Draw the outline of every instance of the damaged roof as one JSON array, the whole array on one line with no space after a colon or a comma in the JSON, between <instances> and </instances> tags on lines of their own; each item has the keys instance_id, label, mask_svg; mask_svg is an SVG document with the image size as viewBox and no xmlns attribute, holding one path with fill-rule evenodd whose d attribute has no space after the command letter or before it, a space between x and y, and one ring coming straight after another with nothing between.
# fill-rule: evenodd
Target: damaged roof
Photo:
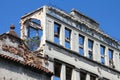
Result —
<instances>
[{"instance_id":1,"label":"damaged roof","mask_svg":"<svg viewBox=\"0 0 120 80\"><path fill-rule=\"evenodd\" d=\"M4 59L12 61L23 65L24 66L26 66L34 69L40 72L43 72L49 75L50 75L54 74L46 68L42 66L42 60L47 60L46 57L40 56L41 53L39 51L35 52L30 51L24 43L24 41L20 39L17 35L14 31L13 29L12 32L13 33L14 33L16 34L11 34L11 32L10 30L8 33L3 33L5 34L0 35L0 38L2 44L0 44L2 46L0 47L2 51L0 51L0 57ZM12 43L17 43L18 45L19 46L15 47L11 45L8 45L8 43L5 43L6 38L7 39L10 39ZM3 40L4 42L3 44L2 42Z\"/></svg>"}]
</instances>

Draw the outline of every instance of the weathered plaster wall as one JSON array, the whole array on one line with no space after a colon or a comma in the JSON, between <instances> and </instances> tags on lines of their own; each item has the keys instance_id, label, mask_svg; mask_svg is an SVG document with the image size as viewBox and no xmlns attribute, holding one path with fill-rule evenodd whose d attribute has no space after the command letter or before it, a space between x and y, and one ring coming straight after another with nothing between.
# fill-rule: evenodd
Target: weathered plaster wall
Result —
<instances>
[{"instance_id":1,"label":"weathered plaster wall","mask_svg":"<svg viewBox=\"0 0 120 80\"><path fill-rule=\"evenodd\" d=\"M43 73L38 73L33 71L26 67L23 67L22 65L15 63L11 61L5 60L1 58L0 59L0 80L50 80L50 77L46 75Z\"/></svg>"}]
</instances>

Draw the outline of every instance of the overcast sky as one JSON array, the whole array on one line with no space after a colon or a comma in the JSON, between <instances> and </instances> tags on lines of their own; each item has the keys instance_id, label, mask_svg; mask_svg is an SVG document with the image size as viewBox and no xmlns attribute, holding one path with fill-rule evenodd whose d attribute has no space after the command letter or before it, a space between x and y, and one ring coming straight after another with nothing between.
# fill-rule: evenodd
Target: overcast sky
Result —
<instances>
[{"instance_id":1,"label":"overcast sky","mask_svg":"<svg viewBox=\"0 0 120 80\"><path fill-rule=\"evenodd\" d=\"M9 27L12 23L13 24L16 26L16 30L19 35L20 35L20 26L19 22L21 17L22 16L27 13L37 9L38 8L44 5L50 5L61 9L67 12L68 13L70 12L72 8L76 9L84 14L89 17L93 19L99 23L100 25L99 27L106 33L110 35L112 37L118 40L120 40L120 0L1 0L0 5L0 34L4 33L5 32L9 31Z\"/></svg>"}]
</instances>

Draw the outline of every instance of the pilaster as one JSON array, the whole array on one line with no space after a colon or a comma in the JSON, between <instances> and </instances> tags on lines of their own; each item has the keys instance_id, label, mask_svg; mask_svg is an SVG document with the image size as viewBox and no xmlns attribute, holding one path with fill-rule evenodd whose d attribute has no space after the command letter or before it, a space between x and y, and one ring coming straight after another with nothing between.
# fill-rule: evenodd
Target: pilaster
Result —
<instances>
[{"instance_id":1,"label":"pilaster","mask_svg":"<svg viewBox=\"0 0 120 80\"><path fill-rule=\"evenodd\" d=\"M65 64L62 64L61 68L60 79L62 80L66 80L66 68Z\"/></svg>"},{"instance_id":2,"label":"pilaster","mask_svg":"<svg viewBox=\"0 0 120 80\"><path fill-rule=\"evenodd\" d=\"M84 56L88 57L88 37L86 35L84 38Z\"/></svg>"},{"instance_id":3,"label":"pilaster","mask_svg":"<svg viewBox=\"0 0 120 80\"><path fill-rule=\"evenodd\" d=\"M90 75L91 74L87 73L86 78L86 80L90 80Z\"/></svg>"},{"instance_id":4,"label":"pilaster","mask_svg":"<svg viewBox=\"0 0 120 80\"><path fill-rule=\"evenodd\" d=\"M63 25L61 25L60 32L60 45L65 46L65 26Z\"/></svg>"},{"instance_id":5,"label":"pilaster","mask_svg":"<svg viewBox=\"0 0 120 80\"><path fill-rule=\"evenodd\" d=\"M73 69L72 74L72 79L70 80L80 80L80 72L76 71L78 70Z\"/></svg>"}]
</instances>

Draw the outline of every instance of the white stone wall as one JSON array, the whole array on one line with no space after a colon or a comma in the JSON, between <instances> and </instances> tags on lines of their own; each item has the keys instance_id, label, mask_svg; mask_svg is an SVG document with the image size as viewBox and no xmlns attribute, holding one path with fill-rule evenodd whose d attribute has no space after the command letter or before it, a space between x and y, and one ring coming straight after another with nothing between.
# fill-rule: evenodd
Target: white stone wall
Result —
<instances>
[{"instance_id":1,"label":"white stone wall","mask_svg":"<svg viewBox=\"0 0 120 80\"><path fill-rule=\"evenodd\" d=\"M0 58L0 80L50 80L50 77L49 76L44 74L45 73L38 73L31 70L27 67L25 67L22 65L18 63L14 63L13 61L9 61L2 58Z\"/></svg>"},{"instance_id":2,"label":"white stone wall","mask_svg":"<svg viewBox=\"0 0 120 80\"><path fill-rule=\"evenodd\" d=\"M72 36L71 43L72 41L71 46L71 50L76 52L75 54L79 52L78 49L79 51L78 46L79 48L78 39L78 35L80 34L84 36L85 37L84 46L84 51L85 57L88 57L88 39L90 39L94 41L93 50L93 60L99 63L100 63L100 56L101 58L100 49L100 45L104 45L105 47L105 63L104 65L109 67L108 54L108 49L112 49L114 51L113 55L113 59L115 67L114 69L120 71L119 62L120 64L119 59L119 55L118 55L120 52L116 49L108 45L103 42L98 40L99 39L96 39L89 35L76 29L72 27L68 24L68 25L63 22L60 20L50 16L51 15L47 15L46 20L47 18L48 23L45 23L50 26L48 27L47 25L47 29L48 33L46 34L48 42L49 41L54 42L54 22L56 22L60 24L61 25L60 38L60 46L64 46L62 47L65 48L64 45L65 47L65 33L64 35L65 31L64 32L65 28L65 27L69 27L72 30L71 35ZM43 53L48 54L49 57L54 59L54 58L69 64L74 66L79 69L84 69L90 72L97 74L98 76L107 78L111 80L120 80L119 75L120 77L120 74L115 71L110 70L106 67L102 67L101 69L101 65L99 65L93 62L86 60L82 58L82 59L79 57L75 58L77 57L74 55L71 56L70 52L68 52L60 48L58 48L52 45L48 44L47 45L44 51L46 51ZM98 70L99 68L100 72ZM48 67L50 67L49 65ZM51 71L53 71L52 69Z\"/></svg>"},{"instance_id":3,"label":"white stone wall","mask_svg":"<svg viewBox=\"0 0 120 80\"><path fill-rule=\"evenodd\" d=\"M89 35L89 31L85 33L85 30L83 30L77 29L76 24L74 20L73 17L70 19L70 15L65 13L64 12L59 10L60 11L53 12L49 10L47 6L44 6L43 9L43 14L40 15L42 16L41 18L43 26L43 42L47 45L45 45L43 53L48 55L49 57L50 58L54 60L54 59L57 59L64 62L69 64L75 66L75 68L79 69L83 69L89 72L91 72L99 76L99 77L103 77L107 78L111 80L120 80L120 72L116 72L119 71L120 71L120 61L119 56L120 50L117 49L111 45L110 46L106 40L104 43L104 38L108 37L107 36L107 35L100 31L99 30L92 31L91 30ZM60 34L60 45L58 45L63 47L58 47L49 43L46 43L45 40L47 40L54 43L54 22L55 22L61 25ZM72 30L71 35L71 50L75 52L72 55L71 53L73 52L69 52L69 50L64 49L65 47L65 27L66 27ZM81 56L76 56L76 54L78 55L79 50L78 37L78 36L80 33L83 37L84 35L84 56L85 58L79 57ZM90 59L85 59L88 57L88 39L89 39L93 40L94 44L93 45L93 61L88 60ZM114 69L118 71L111 70L113 69L110 68L109 70L109 60L108 49L112 49L113 51L113 59L115 67ZM103 65L99 65L101 64L100 61L101 56L100 51L100 45L104 45L105 47L105 64ZM72 80L80 80L76 78L79 78L79 71L73 70ZM49 66L48 64L44 65L46 64L43 65L48 68L52 71L54 72L54 61L53 62L49 61ZM88 73L87 76L87 80L89 80L90 75ZM62 77L61 76L62 80L66 80L63 78L65 77L64 73ZM65 68L66 67L62 67L64 71ZM98 33L97 33L94 31L99 31ZM35 15L36 13L32 14ZM83 28L86 29L87 27ZM98 29L100 28L98 27L97 27ZM93 35L94 33L96 34L94 35ZM102 39L100 40L101 37ZM86 23L85 21L84 23ZM89 27L89 25L87 26ZM91 25L90 27L92 27ZM91 29L87 29L89 30ZM59 15L60 14L62 15ZM78 21L79 23L79 20ZM93 31L93 34L92 33ZM102 34L102 37L101 36ZM105 67L106 66L108 67Z\"/></svg>"}]
</instances>

